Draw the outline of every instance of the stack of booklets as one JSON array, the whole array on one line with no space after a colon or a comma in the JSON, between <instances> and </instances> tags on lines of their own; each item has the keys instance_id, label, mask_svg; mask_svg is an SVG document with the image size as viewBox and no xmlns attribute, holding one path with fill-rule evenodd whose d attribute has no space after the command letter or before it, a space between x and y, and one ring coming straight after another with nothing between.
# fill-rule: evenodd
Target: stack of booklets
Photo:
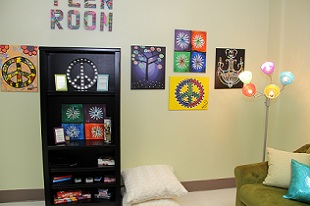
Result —
<instances>
[{"instance_id":1,"label":"stack of booklets","mask_svg":"<svg viewBox=\"0 0 310 206\"><path fill-rule=\"evenodd\" d=\"M61 191L57 192L54 198L54 204L58 204L74 202L79 202L79 201L83 202L87 202L91 200L91 194L89 193L84 193L80 190L75 190L77 191Z\"/></svg>"},{"instance_id":2,"label":"stack of booklets","mask_svg":"<svg viewBox=\"0 0 310 206\"><path fill-rule=\"evenodd\" d=\"M63 176L57 176L53 177L53 178L52 182L55 183L65 182L73 180L72 179L72 175L67 175Z\"/></svg>"}]
</instances>

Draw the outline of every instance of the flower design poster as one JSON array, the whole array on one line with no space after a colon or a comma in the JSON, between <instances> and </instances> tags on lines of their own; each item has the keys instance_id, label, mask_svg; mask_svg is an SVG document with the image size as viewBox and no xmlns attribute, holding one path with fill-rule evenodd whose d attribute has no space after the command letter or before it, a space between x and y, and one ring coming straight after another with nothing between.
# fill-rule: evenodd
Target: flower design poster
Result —
<instances>
[{"instance_id":1,"label":"flower design poster","mask_svg":"<svg viewBox=\"0 0 310 206\"><path fill-rule=\"evenodd\" d=\"M169 110L207 110L208 108L209 83L209 77L170 77L170 81L169 104Z\"/></svg>"},{"instance_id":2,"label":"flower design poster","mask_svg":"<svg viewBox=\"0 0 310 206\"><path fill-rule=\"evenodd\" d=\"M38 74L37 70L38 66L38 46L14 45L0 45L0 66L1 70L0 74L1 80L1 91L30 92L38 92Z\"/></svg>"},{"instance_id":3,"label":"flower design poster","mask_svg":"<svg viewBox=\"0 0 310 206\"><path fill-rule=\"evenodd\" d=\"M166 51L166 47L154 46L141 46L135 45L131 47L131 89L165 89L165 71Z\"/></svg>"},{"instance_id":4,"label":"flower design poster","mask_svg":"<svg viewBox=\"0 0 310 206\"><path fill-rule=\"evenodd\" d=\"M207 58L206 60L207 37L207 32L202 31L188 30L175 30L174 47L174 72L185 72L202 73L206 73L206 64Z\"/></svg>"}]
</instances>

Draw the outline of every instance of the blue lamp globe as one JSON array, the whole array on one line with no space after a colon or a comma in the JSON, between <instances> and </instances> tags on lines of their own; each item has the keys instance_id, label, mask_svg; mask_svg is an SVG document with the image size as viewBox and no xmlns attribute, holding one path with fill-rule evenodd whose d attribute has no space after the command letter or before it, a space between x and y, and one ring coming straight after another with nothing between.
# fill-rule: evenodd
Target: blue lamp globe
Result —
<instances>
[{"instance_id":1,"label":"blue lamp globe","mask_svg":"<svg viewBox=\"0 0 310 206\"><path fill-rule=\"evenodd\" d=\"M285 86L291 84L294 80L294 74L292 72L286 71L287 72L282 72L280 75L280 82Z\"/></svg>"}]
</instances>

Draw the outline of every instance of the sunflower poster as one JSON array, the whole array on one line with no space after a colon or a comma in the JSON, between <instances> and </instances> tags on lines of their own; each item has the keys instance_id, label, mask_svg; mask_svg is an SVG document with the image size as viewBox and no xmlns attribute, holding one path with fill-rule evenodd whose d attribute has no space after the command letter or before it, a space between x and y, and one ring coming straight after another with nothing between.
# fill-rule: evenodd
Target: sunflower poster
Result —
<instances>
[{"instance_id":1,"label":"sunflower poster","mask_svg":"<svg viewBox=\"0 0 310 206\"><path fill-rule=\"evenodd\" d=\"M182 30L175 30L174 47L174 72L185 72L202 73L206 73L206 64L207 58L206 60L207 37L207 32L202 31Z\"/></svg>"},{"instance_id":2,"label":"sunflower poster","mask_svg":"<svg viewBox=\"0 0 310 206\"><path fill-rule=\"evenodd\" d=\"M170 77L170 81L169 102L169 110L207 110L208 108L209 83L209 77Z\"/></svg>"},{"instance_id":3,"label":"sunflower poster","mask_svg":"<svg viewBox=\"0 0 310 206\"><path fill-rule=\"evenodd\" d=\"M37 92L38 90L38 46L16 45L0 45L0 66L1 70L0 74L1 80L1 91L30 92Z\"/></svg>"}]
</instances>

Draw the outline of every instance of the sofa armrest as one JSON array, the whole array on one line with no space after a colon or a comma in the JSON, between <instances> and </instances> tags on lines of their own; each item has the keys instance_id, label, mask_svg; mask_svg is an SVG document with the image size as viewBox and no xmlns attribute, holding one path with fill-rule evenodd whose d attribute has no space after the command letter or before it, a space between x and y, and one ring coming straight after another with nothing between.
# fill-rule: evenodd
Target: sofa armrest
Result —
<instances>
[{"instance_id":1,"label":"sofa armrest","mask_svg":"<svg viewBox=\"0 0 310 206\"><path fill-rule=\"evenodd\" d=\"M262 183L265 178L266 178L268 170L268 162L259 162L261 163L256 163L252 164L237 166L234 171L236 182L237 187L245 184L252 183Z\"/></svg>"},{"instance_id":2,"label":"sofa armrest","mask_svg":"<svg viewBox=\"0 0 310 206\"><path fill-rule=\"evenodd\" d=\"M252 164L237 166L234 171L236 184L236 206L240 206L243 205L238 196L239 191L242 186L246 184L253 183L262 183L266 177L268 172L268 162L259 162L261 163L256 163Z\"/></svg>"}]
</instances>

